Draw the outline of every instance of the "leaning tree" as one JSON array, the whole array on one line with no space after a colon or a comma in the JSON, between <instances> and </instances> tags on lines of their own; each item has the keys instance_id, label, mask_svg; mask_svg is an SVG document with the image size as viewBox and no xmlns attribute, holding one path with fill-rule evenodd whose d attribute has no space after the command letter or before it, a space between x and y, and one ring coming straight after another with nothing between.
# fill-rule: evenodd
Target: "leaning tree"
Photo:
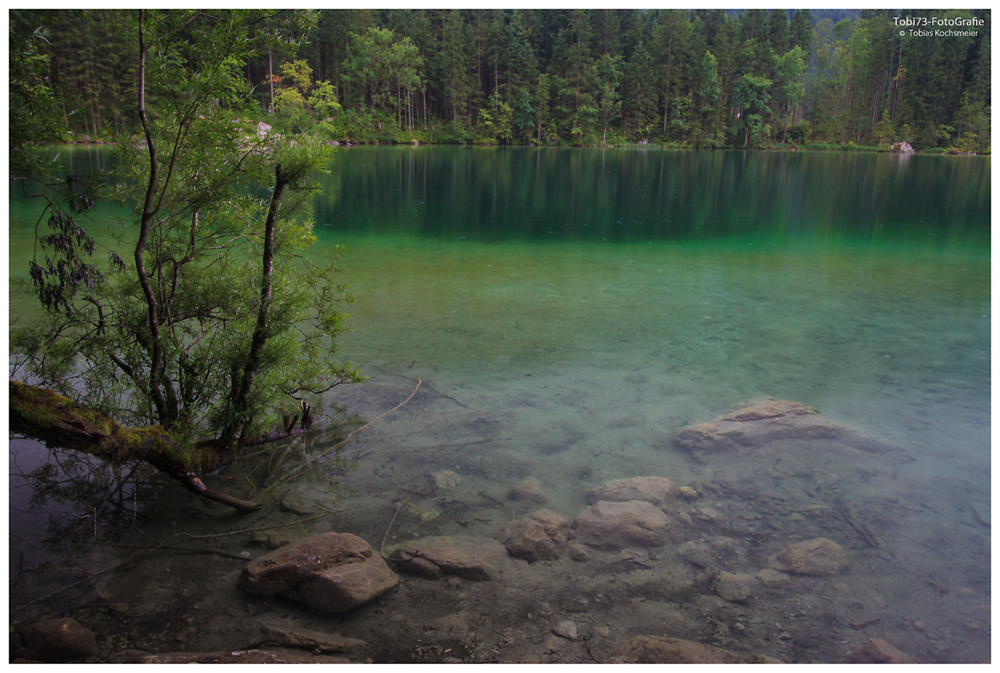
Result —
<instances>
[{"instance_id":1,"label":"leaning tree","mask_svg":"<svg viewBox=\"0 0 1000 673\"><path fill-rule=\"evenodd\" d=\"M314 241L308 207L318 188L314 177L330 162L327 148L303 138L292 139L264 130L252 121L256 107L243 74L246 61L283 30L303 32L296 15L252 10L137 10L128 16L137 37L134 67L137 132L118 140L115 167L99 193L119 205L122 215L109 225L110 243L98 243L82 217L94 206L98 182L87 175L45 179L31 162L11 163L11 183L46 202L36 227L36 246L27 274L45 313L43 320L11 330L10 430L113 461L145 461L184 483L189 489L242 508L254 505L206 489L198 477L235 459L247 446L267 438L308 429L314 419L310 399L340 383L361 381L360 371L338 358L337 337L344 329L342 306L351 298L336 277L339 248L320 259L306 251ZM31 114L31 108L11 110L11 114Z\"/></svg>"}]
</instances>

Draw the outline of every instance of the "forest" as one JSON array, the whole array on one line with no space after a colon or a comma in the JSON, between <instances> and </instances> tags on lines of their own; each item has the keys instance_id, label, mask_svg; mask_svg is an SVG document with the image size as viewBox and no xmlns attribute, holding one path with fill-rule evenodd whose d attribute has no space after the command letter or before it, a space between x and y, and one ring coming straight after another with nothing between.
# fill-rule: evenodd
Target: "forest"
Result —
<instances>
[{"instance_id":1,"label":"forest","mask_svg":"<svg viewBox=\"0 0 1000 673\"><path fill-rule=\"evenodd\" d=\"M249 33L267 35L267 45L238 66L259 108L248 113L292 134L308 130L331 142L407 143L616 145L646 142L668 146L758 148L787 145L879 148L904 140L919 150L988 152L990 147L990 10L709 10L326 9L273 12L265 25L249 27ZM12 92L22 65L41 77L55 111L40 140L106 139L137 129L137 37L128 10L11 10Z\"/></svg>"}]
</instances>

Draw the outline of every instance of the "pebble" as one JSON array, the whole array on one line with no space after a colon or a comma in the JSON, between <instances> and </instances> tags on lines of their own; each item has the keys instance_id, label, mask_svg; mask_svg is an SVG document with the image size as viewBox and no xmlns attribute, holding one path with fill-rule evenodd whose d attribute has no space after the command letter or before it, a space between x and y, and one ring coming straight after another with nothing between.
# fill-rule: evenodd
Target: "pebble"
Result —
<instances>
[{"instance_id":1,"label":"pebble","mask_svg":"<svg viewBox=\"0 0 1000 673\"><path fill-rule=\"evenodd\" d=\"M696 500L699 496L698 492L693 488L689 486L684 486L679 489L678 494L681 498L688 500Z\"/></svg>"},{"instance_id":2,"label":"pebble","mask_svg":"<svg viewBox=\"0 0 1000 673\"><path fill-rule=\"evenodd\" d=\"M552 630L554 634L572 641L576 640L578 636L578 632L576 623L570 620L566 620L555 625Z\"/></svg>"}]
</instances>

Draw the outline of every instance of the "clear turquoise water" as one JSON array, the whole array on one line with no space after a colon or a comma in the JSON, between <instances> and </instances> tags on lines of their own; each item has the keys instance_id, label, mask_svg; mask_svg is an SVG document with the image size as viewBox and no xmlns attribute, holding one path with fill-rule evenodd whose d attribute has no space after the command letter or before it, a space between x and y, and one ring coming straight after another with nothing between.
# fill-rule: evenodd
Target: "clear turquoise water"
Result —
<instances>
[{"instance_id":1,"label":"clear turquoise water","mask_svg":"<svg viewBox=\"0 0 1000 673\"><path fill-rule=\"evenodd\" d=\"M337 389L329 396L372 418L405 397L416 379L461 407L427 414L416 405L394 416L366 443L384 455L378 469L395 462L396 484L445 467L500 483L506 473L532 474L547 484L552 506L572 519L586 489L603 479L660 473L682 483L706 470L669 447L673 432L761 394L810 404L834 421L904 448L917 460L897 478L844 486L859 497L918 497L938 516L898 533L895 547L913 561L909 572L939 574L989 595L989 559L977 552L960 561L925 544L927 536L969 530L970 506L990 505L991 307L990 158L866 154L596 150L355 147L338 152L315 210L319 246L345 245L341 267L355 299L342 351L373 377L368 390L391 391L388 397L359 389ZM11 275L18 273L31 246L31 206L12 194ZM409 464L399 446L437 446L457 437L505 439L461 455L428 451ZM11 318L31 316L30 297L11 285ZM357 480L369 490L392 489L361 468ZM976 528L973 533L989 545L989 529ZM363 535L381 536L382 521Z\"/></svg>"},{"instance_id":2,"label":"clear turquoise water","mask_svg":"<svg viewBox=\"0 0 1000 673\"><path fill-rule=\"evenodd\" d=\"M345 350L355 361L374 358L474 381L530 368L599 367L613 377L615 370L663 371L686 379L708 407L725 406L754 393L788 397L834 410L866 409L874 397L933 398L988 409L990 296L989 159L804 153L683 152L354 148L339 154L317 215L319 239L346 245L343 269L357 300Z\"/></svg>"}]
</instances>

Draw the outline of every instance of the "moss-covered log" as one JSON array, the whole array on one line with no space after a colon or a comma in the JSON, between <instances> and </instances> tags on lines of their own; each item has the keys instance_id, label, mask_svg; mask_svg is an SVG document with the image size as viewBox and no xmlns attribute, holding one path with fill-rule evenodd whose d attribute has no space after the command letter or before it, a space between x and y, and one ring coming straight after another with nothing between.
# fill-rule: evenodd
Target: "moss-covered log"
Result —
<instances>
[{"instance_id":1,"label":"moss-covered log","mask_svg":"<svg viewBox=\"0 0 1000 673\"><path fill-rule=\"evenodd\" d=\"M180 442L160 425L138 428L125 428L113 419L52 391L11 380L9 386L10 430L57 447L84 452L112 463L143 461L183 483L186 488L200 495L240 509L256 509L258 505L213 491L204 486L197 475L228 464L233 456L210 443L192 445Z\"/></svg>"}]
</instances>

